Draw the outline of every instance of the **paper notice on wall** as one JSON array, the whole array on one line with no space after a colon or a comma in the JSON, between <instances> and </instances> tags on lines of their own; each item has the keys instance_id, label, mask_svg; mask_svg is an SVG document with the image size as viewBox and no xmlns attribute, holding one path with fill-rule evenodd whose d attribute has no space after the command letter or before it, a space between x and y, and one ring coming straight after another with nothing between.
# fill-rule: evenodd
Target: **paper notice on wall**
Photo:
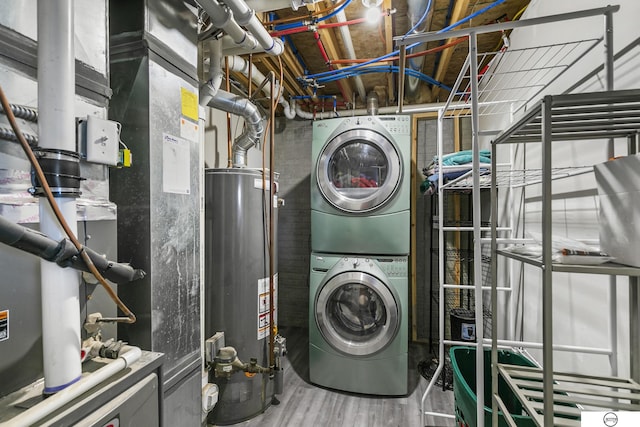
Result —
<instances>
[{"instance_id":1,"label":"paper notice on wall","mask_svg":"<svg viewBox=\"0 0 640 427\"><path fill-rule=\"evenodd\" d=\"M194 142L198 142L199 138L199 125L195 122L184 118L180 118L180 137L188 140Z\"/></svg>"},{"instance_id":2,"label":"paper notice on wall","mask_svg":"<svg viewBox=\"0 0 640 427\"><path fill-rule=\"evenodd\" d=\"M163 133L163 191L167 193L190 194L190 143L185 139Z\"/></svg>"},{"instance_id":3,"label":"paper notice on wall","mask_svg":"<svg viewBox=\"0 0 640 427\"><path fill-rule=\"evenodd\" d=\"M2 310L4 311L0 311L0 341L8 340L9 336L9 310Z\"/></svg>"},{"instance_id":4,"label":"paper notice on wall","mask_svg":"<svg viewBox=\"0 0 640 427\"><path fill-rule=\"evenodd\" d=\"M270 315L271 304L270 297L270 282L268 276L267 278L258 279L258 305L257 309L258 319L258 328L257 339L259 340L269 336L271 328ZM277 273L274 277L274 301L275 301L273 313L275 321L277 318Z\"/></svg>"},{"instance_id":5,"label":"paper notice on wall","mask_svg":"<svg viewBox=\"0 0 640 427\"><path fill-rule=\"evenodd\" d=\"M186 88L181 87L181 109L182 115L194 121L198 122L198 97L196 93Z\"/></svg>"}]
</instances>

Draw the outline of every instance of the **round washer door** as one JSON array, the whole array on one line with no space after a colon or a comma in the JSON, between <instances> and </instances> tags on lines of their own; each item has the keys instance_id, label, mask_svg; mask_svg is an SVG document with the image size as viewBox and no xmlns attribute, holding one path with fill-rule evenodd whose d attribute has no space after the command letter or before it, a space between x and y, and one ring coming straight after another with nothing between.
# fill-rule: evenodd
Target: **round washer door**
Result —
<instances>
[{"instance_id":1,"label":"round washer door","mask_svg":"<svg viewBox=\"0 0 640 427\"><path fill-rule=\"evenodd\" d=\"M374 354L385 348L395 337L399 328L400 314L400 308L388 287L376 277L364 272L349 271L337 274L325 283L318 292L315 305L315 319L318 327L326 342L335 349L348 355L365 356Z\"/></svg>"},{"instance_id":2,"label":"round washer door","mask_svg":"<svg viewBox=\"0 0 640 427\"><path fill-rule=\"evenodd\" d=\"M376 209L382 206L392 198L398 189L402 175L402 164L400 156L394 145L383 135L368 129L353 129L340 134L325 145L319 157L316 170L317 184L326 201L336 208L349 213L365 213Z\"/></svg>"}]
</instances>

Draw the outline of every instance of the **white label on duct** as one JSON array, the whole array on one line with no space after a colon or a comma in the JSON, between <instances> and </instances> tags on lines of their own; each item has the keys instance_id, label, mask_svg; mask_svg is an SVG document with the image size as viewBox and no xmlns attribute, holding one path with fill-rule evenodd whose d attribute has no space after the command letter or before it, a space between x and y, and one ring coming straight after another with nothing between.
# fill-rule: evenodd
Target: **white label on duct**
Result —
<instances>
[{"instance_id":1,"label":"white label on duct","mask_svg":"<svg viewBox=\"0 0 640 427\"><path fill-rule=\"evenodd\" d=\"M190 144L188 140L163 133L163 160L162 169L163 177L162 181L163 185L163 191L167 193L190 194Z\"/></svg>"},{"instance_id":2,"label":"white label on duct","mask_svg":"<svg viewBox=\"0 0 640 427\"><path fill-rule=\"evenodd\" d=\"M263 180L261 179L254 179L254 188L260 189L269 190L270 186L270 180L265 180L264 183L264 188L263 185Z\"/></svg>"},{"instance_id":3,"label":"white label on duct","mask_svg":"<svg viewBox=\"0 0 640 427\"><path fill-rule=\"evenodd\" d=\"M196 122L180 117L180 136L185 139L195 142L198 142L199 136L199 126Z\"/></svg>"},{"instance_id":4,"label":"white label on duct","mask_svg":"<svg viewBox=\"0 0 640 427\"><path fill-rule=\"evenodd\" d=\"M258 302L257 313L258 317L257 332L257 339L259 340L269 336L271 327L270 316L270 282L268 276L267 278L258 279ZM277 274L275 274L273 279L274 283L274 301L276 302L274 305L274 320L277 320Z\"/></svg>"}]
</instances>

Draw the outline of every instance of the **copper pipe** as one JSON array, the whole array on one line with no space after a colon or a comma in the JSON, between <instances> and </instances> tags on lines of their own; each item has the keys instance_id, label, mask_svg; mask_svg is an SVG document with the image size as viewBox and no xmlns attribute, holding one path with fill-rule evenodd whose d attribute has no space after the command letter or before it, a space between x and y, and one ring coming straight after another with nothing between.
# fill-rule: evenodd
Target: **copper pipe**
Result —
<instances>
[{"instance_id":1,"label":"copper pipe","mask_svg":"<svg viewBox=\"0 0 640 427\"><path fill-rule=\"evenodd\" d=\"M232 142L231 121L231 116L230 112L226 112L227 134L227 145L228 155L227 168L231 168L233 165ZM229 65L228 56L225 56L225 88L227 92L230 92L230 80Z\"/></svg>"},{"instance_id":2,"label":"copper pipe","mask_svg":"<svg viewBox=\"0 0 640 427\"><path fill-rule=\"evenodd\" d=\"M270 113L270 118L271 126L269 130L270 138L270 154L269 177L270 190L269 193L269 280L270 286L269 290L270 298L270 309L269 360L269 367L273 369L275 366L275 352L274 339L277 329L274 318L275 308L274 257L274 208L273 204L276 186L274 180L274 165L275 161L274 156L275 152L274 148L275 130L275 113L279 97L274 97L275 93L275 84L276 78L275 74L272 70L270 73L270 92L272 95ZM279 66L282 68L281 61Z\"/></svg>"},{"instance_id":3,"label":"copper pipe","mask_svg":"<svg viewBox=\"0 0 640 427\"><path fill-rule=\"evenodd\" d=\"M38 161L21 131L17 123L9 103L0 85L0 100L8 120L16 136L35 171L37 178L56 217L64 231L70 240L75 246L90 272L93 274L111 298L127 317L125 318L112 318L108 320L131 324L136 322L136 317L131 311L119 298L94 265L89 256L70 228L58 206L54 198L45 176L40 166Z\"/></svg>"}]
</instances>

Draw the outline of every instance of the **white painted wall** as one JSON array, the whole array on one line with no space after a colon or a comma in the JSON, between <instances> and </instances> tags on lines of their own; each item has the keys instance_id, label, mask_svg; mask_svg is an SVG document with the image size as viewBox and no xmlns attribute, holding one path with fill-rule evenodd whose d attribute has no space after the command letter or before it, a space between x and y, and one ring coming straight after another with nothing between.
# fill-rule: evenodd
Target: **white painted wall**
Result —
<instances>
[{"instance_id":1,"label":"white painted wall","mask_svg":"<svg viewBox=\"0 0 640 427\"><path fill-rule=\"evenodd\" d=\"M556 343L607 348L610 337L609 328L608 302L610 298L608 276L554 273L554 339ZM578 177L554 182L554 193L563 193L553 204L553 234L575 238L598 239L598 201L593 173ZM636 0L619 0L612 2L601 0L566 1L548 0L533 0L522 19L600 7L612 3L621 5L621 10L614 15L614 53L619 51L640 35L637 19L640 14L640 3ZM555 44L603 36L604 18L598 17L540 26L517 29L511 34L511 49ZM522 324L518 321L518 338L530 341L542 341L541 270L533 267L522 267L514 263L511 282L522 286L524 292L517 311L524 316ZM540 231L540 186L532 186L523 191L501 191L501 208L507 212L501 218L507 218L510 212L520 215L515 225L521 236L524 231ZM555 143L553 157L557 166L580 166L606 161L606 141L578 141ZM628 287L626 277L619 277L617 289L618 357L620 375L625 376L629 373ZM606 356L556 352L554 369L607 374L610 365ZM547 89L543 94L560 94L604 61L604 46L600 45ZM640 88L637 70L640 65L640 48L636 47L615 65L615 89ZM530 144L526 147L500 146L498 153L498 162L511 161L517 169L525 164L529 168L541 168L539 144ZM499 116L481 117L481 129L503 129L515 119L506 114ZM605 89L602 73L582 86L576 92L600 91ZM626 155L626 141L616 141L616 155ZM501 64L502 69L517 69L520 63ZM490 141L486 138L481 141L482 147L489 147ZM508 266L508 262L500 258L501 267ZM541 352L531 351L540 360ZM504 278L509 274L504 272L498 276ZM548 58L542 58L540 65Z\"/></svg>"}]
</instances>

